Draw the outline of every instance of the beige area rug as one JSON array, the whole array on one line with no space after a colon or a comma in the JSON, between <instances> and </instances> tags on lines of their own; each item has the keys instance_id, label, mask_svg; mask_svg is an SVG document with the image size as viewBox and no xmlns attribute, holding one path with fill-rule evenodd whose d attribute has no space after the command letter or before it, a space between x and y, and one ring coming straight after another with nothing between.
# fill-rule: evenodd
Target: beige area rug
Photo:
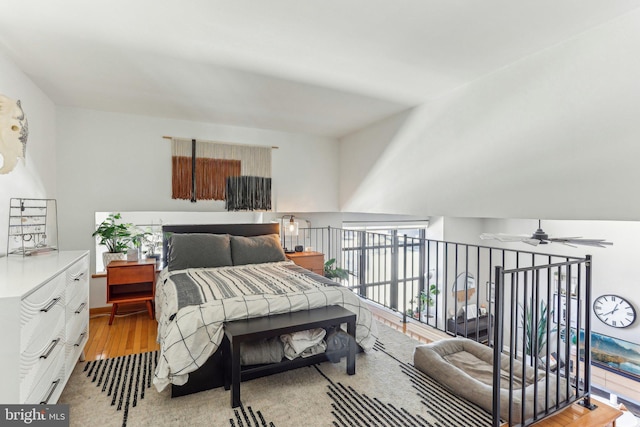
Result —
<instances>
[{"instance_id":1,"label":"beige area rug","mask_svg":"<svg viewBox=\"0 0 640 427\"><path fill-rule=\"evenodd\" d=\"M443 427L491 426L491 416L475 405L453 395L413 367L413 350L418 342L386 326L379 324L379 340L371 352L358 354L356 361L356 375L348 376L345 371L345 360L335 364L327 362L245 382L241 386L242 406L231 409L229 392L221 388L172 399L168 389L159 394L150 382L158 353L148 353L98 361L78 363L59 401L70 404L71 426L99 425L104 426L278 426L438 426Z\"/></svg>"}]
</instances>

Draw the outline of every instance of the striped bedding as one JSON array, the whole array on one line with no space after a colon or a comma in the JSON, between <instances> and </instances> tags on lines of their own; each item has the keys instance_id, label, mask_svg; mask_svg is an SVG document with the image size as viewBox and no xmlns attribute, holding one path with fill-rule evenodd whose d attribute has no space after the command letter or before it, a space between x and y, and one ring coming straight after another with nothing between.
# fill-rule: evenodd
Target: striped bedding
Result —
<instances>
[{"instance_id":1,"label":"striped bedding","mask_svg":"<svg viewBox=\"0 0 640 427\"><path fill-rule=\"evenodd\" d=\"M156 293L156 315L158 322L158 338L161 348L161 352L154 378L155 387L161 392L168 384L183 385L187 381L189 372L196 370L218 349L223 337L223 322L227 321L309 309L330 305L340 305L357 315L356 340L365 351L371 350L376 340L377 332L370 312L360 298L351 291L327 279L299 267L290 261L229 267L188 269L173 271L163 270L157 282Z\"/></svg>"}]
</instances>

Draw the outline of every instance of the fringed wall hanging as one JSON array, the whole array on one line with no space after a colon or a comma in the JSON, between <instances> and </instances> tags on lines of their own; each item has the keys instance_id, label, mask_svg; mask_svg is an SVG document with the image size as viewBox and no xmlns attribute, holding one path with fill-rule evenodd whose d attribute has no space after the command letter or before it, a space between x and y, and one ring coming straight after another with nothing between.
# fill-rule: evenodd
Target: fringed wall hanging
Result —
<instances>
[{"instance_id":1,"label":"fringed wall hanging","mask_svg":"<svg viewBox=\"0 0 640 427\"><path fill-rule=\"evenodd\" d=\"M192 151L192 146L191 142L183 141L172 139L172 198L190 200L195 203L195 196L192 177L193 177L193 171L192 162L194 158Z\"/></svg>"},{"instance_id":2,"label":"fringed wall hanging","mask_svg":"<svg viewBox=\"0 0 640 427\"><path fill-rule=\"evenodd\" d=\"M188 199L194 202L198 200L225 200L227 211L250 210L271 210L271 147L229 144L207 141L198 141L172 137L172 199Z\"/></svg>"}]
</instances>

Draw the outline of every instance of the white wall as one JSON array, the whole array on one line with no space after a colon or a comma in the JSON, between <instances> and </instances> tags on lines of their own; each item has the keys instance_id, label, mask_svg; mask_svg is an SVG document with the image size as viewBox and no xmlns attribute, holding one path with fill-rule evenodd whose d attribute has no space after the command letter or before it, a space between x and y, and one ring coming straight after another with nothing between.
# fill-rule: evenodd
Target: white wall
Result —
<instances>
[{"instance_id":1,"label":"white wall","mask_svg":"<svg viewBox=\"0 0 640 427\"><path fill-rule=\"evenodd\" d=\"M340 154L346 161L341 164L340 196L341 210L350 212L375 212L464 217L584 219L640 219L640 198L633 196L640 173L636 163L640 155L640 78L640 11L635 11L573 39L535 54L459 89L445 97L432 101L344 138Z\"/></svg>"},{"instance_id":2,"label":"white wall","mask_svg":"<svg viewBox=\"0 0 640 427\"><path fill-rule=\"evenodd\" d=\"M28 121L29 131L25 160L20 160L14 170L7 174L0 175L0 256L6 254L7 244L7 229L10 198L18 197L25 198L56 198L56 138L55 107L52 101L12 62L0 52L0 93L14 99L21 100L22 106Z\"/></svg>"},{"instance_id":3,"label":"white wall","mask_svg":"<svg viewBox=\"0 0 640 427\"><path fill-rule=\"evenodd\" d=\"M256 129L103 112L74 108L58 107L58 203L61 249L89 249L95 246L91 235L95 228L94 212L166 211L171 212L224 212L224 202L204 201L192 202L171 199L171 142L161 137L165 135L256 145L277 146L272 158L273 196L273 211L294 210L298 212L334 212L338 210L337 185L337 141L326 138ZM92 283L91 296L92 306L100 298L104 299L104 279L97 283L95 278ZM96 268L92 261L92 272Z\"/></svg>"}]
</instances>

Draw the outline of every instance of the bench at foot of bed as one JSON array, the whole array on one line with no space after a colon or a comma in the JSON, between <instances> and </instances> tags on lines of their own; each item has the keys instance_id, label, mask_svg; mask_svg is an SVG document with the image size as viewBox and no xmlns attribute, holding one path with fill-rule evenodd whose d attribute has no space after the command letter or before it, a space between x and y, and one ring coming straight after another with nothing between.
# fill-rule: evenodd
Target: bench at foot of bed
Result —
<instances>
[{"instance_id":1,"label":"bench at foot of bed","mask_svg":"<svg viewBox=\"0 0 640 427\"><path fill-rule=\"evenodd\" d=\"M240 347L241 343L274 337L294 332L317 328L327 328L347 323L347 332L351 337L355 337L356 327L356 315L340 306L329 306L314 309L243 320L238 320L225 323L224 330L229 343L229 355L228 360L231 364L230 374L225 375L225 389L231 389L231 406L236 407L240 405L240 382L300 367L312 365L329 359L334 360L343 356L347 356L347 364L346 369L349 376L355 374L355 356L356 348L355 339L351 340L347 349L338 352L317 354L309 357L290 360L286 359L279 363L247 367L242 367L240 361Z\"/></svg>"}]
</instances>

